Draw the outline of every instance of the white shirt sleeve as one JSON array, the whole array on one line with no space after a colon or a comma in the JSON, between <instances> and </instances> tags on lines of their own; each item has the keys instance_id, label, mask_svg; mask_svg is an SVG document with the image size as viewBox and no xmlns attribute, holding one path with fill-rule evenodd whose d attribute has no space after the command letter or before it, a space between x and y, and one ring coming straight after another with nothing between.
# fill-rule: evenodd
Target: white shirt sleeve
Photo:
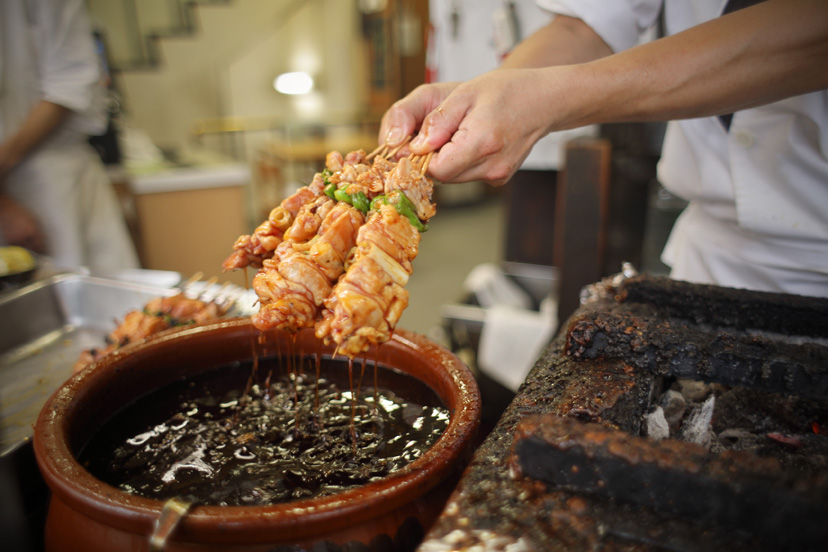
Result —
<instances>
[{"instance_id":1,"label":"white shirt sleeve","mask_svg":"<svg viewBox=\"0 0 828 552\"><path fill-rule=\"evenodd\" d=\"M640 36L656 22L662 6L662 0L535 0L538 6L556 14L579 18L590 26L615 53L632 47L638 44Z\"/></svg>"},{"instance_id":2,"label":"white shirt sleeve","mask_svg":"<svg viewBox=\"0 0 828 552\"><path fill-rule=\"evenodd\" d=\"M69 125L79 130L92 133L105 127L105 114L102 93L100 66L83 0L41 0L36 14L37 20L35 30L37 34L39 53L38 59L40 76L41 99L63 106L75 112Z\"/></svg>"}]
</instances>

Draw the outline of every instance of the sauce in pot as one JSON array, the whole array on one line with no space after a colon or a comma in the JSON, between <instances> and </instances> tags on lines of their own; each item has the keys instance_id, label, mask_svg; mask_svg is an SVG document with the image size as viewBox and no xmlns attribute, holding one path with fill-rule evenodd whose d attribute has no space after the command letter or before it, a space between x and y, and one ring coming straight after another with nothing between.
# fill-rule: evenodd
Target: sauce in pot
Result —
<instances>
[{"instance_id":1,"label":"sauce in pot","mask_svg":"<svg viewBox=\"0 0 828 552\"><path fill-rule=\"evenodd\" d=\"M434 392L419 380L396 371L355 361L352 366L366 369L353 377L372 381L364 385L350 383L348 361L327 359L295 358L286 363L273 357L258 359L257 374L265 374L245 392L252 368L251 363L234 363L170 385L136 401L105 423L80 454L80 462L96 477L128 492L163 500L176 497L199 504L226 505L264 505L322 496L371 482L404 467L433 445L448 425L449 414Z\"/></svg>"}]
</instances>

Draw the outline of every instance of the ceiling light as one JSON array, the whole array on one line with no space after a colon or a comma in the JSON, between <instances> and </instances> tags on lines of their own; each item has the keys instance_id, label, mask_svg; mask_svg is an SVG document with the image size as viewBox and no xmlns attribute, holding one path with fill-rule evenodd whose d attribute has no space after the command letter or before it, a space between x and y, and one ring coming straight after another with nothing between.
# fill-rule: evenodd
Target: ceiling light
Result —
<instances>
[{"instance_id":1,"label":"ceiling light","mask_svg":"<svg viewBox=\"0 0 828 552\"><path fill-rule=\"evenodd\" d=\"M274 88L280 93L293 95L306 94L313 89L313 79L308 73L302 72L288 72L279 75L274 81Z\"/></svg>"}]
</instances>

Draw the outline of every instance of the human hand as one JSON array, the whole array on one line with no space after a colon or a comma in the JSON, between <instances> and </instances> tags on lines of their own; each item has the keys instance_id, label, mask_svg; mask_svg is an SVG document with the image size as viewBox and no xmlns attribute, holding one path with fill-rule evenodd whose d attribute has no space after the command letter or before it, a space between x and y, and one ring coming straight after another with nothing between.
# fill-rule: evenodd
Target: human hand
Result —
<instances>
[{"instance_id":1,"label":"human hand","mask_svg":"<svg viewBox=\"0 0 828 552\"><path fill-rule=\"evenodd\" d=\"M420 155L436 150L427 170L433 177L446 182L460 182L481 180L497 185L504 184L520 166L536 141L549 132L551 110L547 92L556 88L550 84L546 71L535 69L499 69L464 83L445 83L419 88L393 106L384 117L380 135L387 142L397 135L391 130L398 127L404 136L412 134L419 127L419 133L407 147L410 152Z\"/></svg>"},{"instance_id":2,"label":"human hand","mask_svg":"<svg viewBox=\"0 0 828 552\"><path fill-rule=\"evenodd\" d=\"M8 196L0 195L0 233L8 245L16 245L41 254L46 254L46 238L34 214L22 205Z\"/></svg>"}]
</instances>

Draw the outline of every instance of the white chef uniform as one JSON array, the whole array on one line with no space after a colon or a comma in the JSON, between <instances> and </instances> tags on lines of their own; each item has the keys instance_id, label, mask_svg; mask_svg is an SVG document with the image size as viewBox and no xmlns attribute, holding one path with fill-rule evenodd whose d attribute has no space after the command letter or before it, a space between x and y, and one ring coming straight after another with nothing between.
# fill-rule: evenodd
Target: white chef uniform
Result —
<instances>
[{"instance_id":1,"label":"white chef uniform","mask_svg":"<svg viewBox=\"0 0 828 552\"><path fill-rule=\"evenodd\" d=\"M50 257L60 267L123 268L138 268L137 256L111 184L100 159L87 142L87 136L104 130L106 123L102 90L99 85L100 67L82 0L3 0L0 6L0 142L18 129L32 106L44 99L74 111L54 132L0 182L0 189L26 206L36 214L47 236Z\"/></svg>"},{"instance_id":2,"label":"white chef uniform","mask_svg":"<svg viewBox=\"0 0 828 552\"><path fill-rule=\"evenodd\" d=\"M714 117L669 122L658 170L659 181L672 192L690 202L673 229L662 258L672 268L671 277L695 282L816 296L828 296L828 92L820 91L735 113L729 131ZM640 33L654 24L663 3L658 0L536 0L538 5L553 12L581 18L595 30L615 52L636 45ZM721 15L726 0L677 1L665 3L664 20L666 34L673 34Z\"/></svg>"}]
</instances>

